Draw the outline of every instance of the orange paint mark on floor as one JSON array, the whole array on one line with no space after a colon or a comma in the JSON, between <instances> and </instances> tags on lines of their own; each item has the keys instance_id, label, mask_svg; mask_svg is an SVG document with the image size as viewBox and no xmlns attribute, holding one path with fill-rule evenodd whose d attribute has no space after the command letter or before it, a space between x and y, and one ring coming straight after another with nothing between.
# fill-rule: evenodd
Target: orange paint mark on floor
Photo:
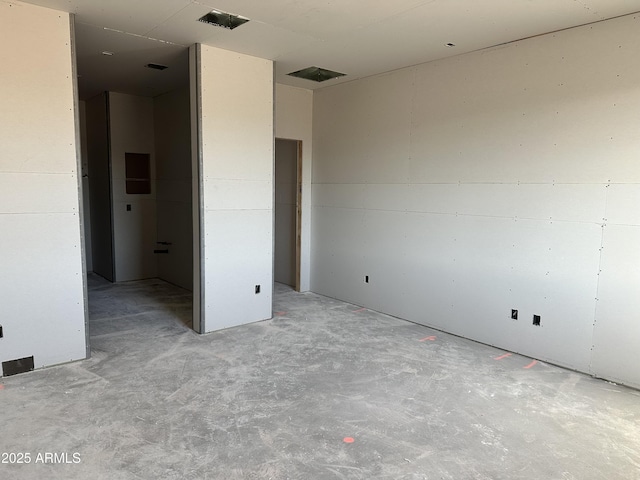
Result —
<instances>
[{"instance_id":1,"label":"orange paint mark on floor","mask_svg":"<svg viewBox=\"0 0 640 480\"><path fill-rule=\"evenodd\" d=\"M501 360L510 356L512 356L512 353L507 353L500 356L496 357L495 356L495 360Z\"/></svg>"},{"instance_id":2,"label":"orange paint mark on floor","mask_svg":"<svg viewBox=\"0 0 640 480\"><path fill-rule=\"evenodd\" d=\"M531 368L538 363L538 361L537 360L533 360L530 364L522 368L529 369Z\"/></svg>"}]
</instances>

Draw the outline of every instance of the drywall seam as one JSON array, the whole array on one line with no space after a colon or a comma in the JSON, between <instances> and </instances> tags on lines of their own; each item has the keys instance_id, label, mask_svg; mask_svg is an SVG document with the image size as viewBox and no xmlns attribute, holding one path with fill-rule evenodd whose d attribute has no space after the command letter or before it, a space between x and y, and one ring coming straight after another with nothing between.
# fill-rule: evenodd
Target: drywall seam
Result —
<instances>
[{"instance_id":1,"label":"drywall seam","mask_svg":"<svg viewBox=\"0 0 640 480\"><path fill-rule=\"evenodd\" d=\"M602 232L600 248L600 252L598 264L598 278L596 286L596 295L594 309L593 323L593 327L591 331L591 352L589 364L589 373L594 374L593 367L593 353L595 346L594 340L595 338L595 330L598 317L599 294L600 286L600 278L602 267L602 251L604 247L604 232L606 227L606 223L602 223Z\"/></svg>"},{"instance_id":2,"label":"drywall seam","mask_svg":"<svg viewBox=\"0 0 640 480\"><path fill-rule=\"evenodd\" d=\"M484 214L474 214L458 212L442 212L426 210L396 209L371 208L340 206L320 203L316 203L313 208L328 208L368 212L397 212L409 214L423 214L460 217L493 218L496 219L527 220L543 222L547 222L552 221L560 223L577 224L593 224L600 225L602 222L573 220L569 220L553 217L546 218L522 216L494 215ZM634 224L628 224L628 226L634 226ZM626 224L616 224L621 226Z\"/></svg>"},{"instance_id":3,"label":"drywall seam","mask_svg":"<svg viewBox=\"0 0 640 480\"><path fill-rule=\"evenodd\" d=\"M595 342L596 325L598 321L598 316L599 300L601 284L601 276L603 264L603 251L605 247L605 231L607 224L607 217L602 217L600 249L598 261L598 268L596 290L593 320L593 325L591 331L591 349L588 372L593 375L595 375L593 364L594 358L593 360L594 351L596 347ZM606 215L608 204L609 185L607 185L606 189L604 210Z\"/></svg>"}]
</instances>

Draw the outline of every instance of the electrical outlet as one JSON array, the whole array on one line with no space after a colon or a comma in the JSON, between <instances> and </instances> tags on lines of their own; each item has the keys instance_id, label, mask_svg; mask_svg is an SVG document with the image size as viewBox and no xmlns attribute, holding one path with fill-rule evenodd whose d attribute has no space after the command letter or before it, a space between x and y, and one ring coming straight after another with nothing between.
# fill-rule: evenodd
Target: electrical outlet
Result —
<instances>
[{"instance_id":1,"label":"electrical outlet","mask_svg":"<svg viewBox=\"0 0 640 480\"><path fill-rule=\"evenodd\" d=\"M255 294L259 294L261 290L261 286L259 285L255 285Z\"/></svg>"},{"instance_id":2,"label":"electrical outlet","mask_svg":"<svg viewBox=\"0 0 640 480\"><path fill-rule=\"evenodd\" d=\"M540 315L535 315L534 313L533 318L533 325L536 326L541 326L541 319Z\"/></svg>"},{"instance_id":3,"label":"electrical outlet","mask_svg":"<svg viewBox=\"0 0 640 480\"><path fill-rule=\"evenodd\" d=\"M512 309L511 312L511 319L516 320L518 319L518 310L516 309Z\"/></svg>"}]
</instances>

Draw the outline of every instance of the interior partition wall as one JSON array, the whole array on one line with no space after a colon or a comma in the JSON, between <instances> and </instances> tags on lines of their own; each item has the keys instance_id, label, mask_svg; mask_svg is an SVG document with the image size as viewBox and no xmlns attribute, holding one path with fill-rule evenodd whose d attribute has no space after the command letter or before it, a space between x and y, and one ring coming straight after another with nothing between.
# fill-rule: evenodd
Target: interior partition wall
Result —
<instances>
[{"instance_id":1,"label":"interior partition wall","mask_svg":"<svg viewBox=\"0 0 640 480\"><path fill-rule=\"evenodd\" d=\"M77 105L75 89L72 24L69 14L18 2L0 2L0 30L7 41L0 43L0 57L3 61L0 77L0 240L0 301L2 305L0 347L1 375L86 358L85 296L78 151Z\"/></svg>"},{"instance_id":2,"label":"interior partition wall","mask_svg":"<svg viewBox=\"0 0 640 480\"><path fill-rule=\"evenodd\" d=\"M203 45L194 45L191 50L192 80L192 119L194 170L198 172L200 194L196 204L199 210L194 216L197 237L193 256L200 259L197 266L201 284L194 307L200 309L200 319L194 318L194 328L203 333L270 318L272 314L273 267L273 224L274 130L273 123L274 101L273 65L271 61Z\"/></svg>"}]
</instances>

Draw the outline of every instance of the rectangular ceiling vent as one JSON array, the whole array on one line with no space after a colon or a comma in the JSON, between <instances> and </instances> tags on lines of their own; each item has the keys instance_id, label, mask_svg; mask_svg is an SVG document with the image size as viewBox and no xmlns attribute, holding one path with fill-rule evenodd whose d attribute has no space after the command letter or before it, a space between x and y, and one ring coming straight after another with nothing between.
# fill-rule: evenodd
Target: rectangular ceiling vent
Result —
<instances>
[{"instance_id":1,"label":"rectangular ceiling vent","mask_svg":"<svg viewBox=\"0 0 640 480\"><path fill-rule=\"evenodd\" d=\"M215 10L214 10L209 13L198 19L201 22L216 26L222 27L231 30L235 28L248 22L250 19L235 15Z\"/></svg>"},{"instance_id":2,"label":"rectangular ceiling vent","mask_svg":"<svg viewBox=\"0 0 640 480\"><path fill-rule=\"evenodd\" d=\"M318 67L314 66L299 70L288 74L288 75L313 81L320 82L347 75L345 74L325 69Z\"/></svg>"},{"instance_id":3,"label":"rectangular ceiling vent","mask_svg":"<svg viewBox=\"0 0 640 480\"><path fill-rule=\"evenodd\" d=\"M150 64L144 65L148 68L158 70L164 70L168 68L168 66L159 64L152 63L148 63Z\"/></svg>"}]
</instances>

